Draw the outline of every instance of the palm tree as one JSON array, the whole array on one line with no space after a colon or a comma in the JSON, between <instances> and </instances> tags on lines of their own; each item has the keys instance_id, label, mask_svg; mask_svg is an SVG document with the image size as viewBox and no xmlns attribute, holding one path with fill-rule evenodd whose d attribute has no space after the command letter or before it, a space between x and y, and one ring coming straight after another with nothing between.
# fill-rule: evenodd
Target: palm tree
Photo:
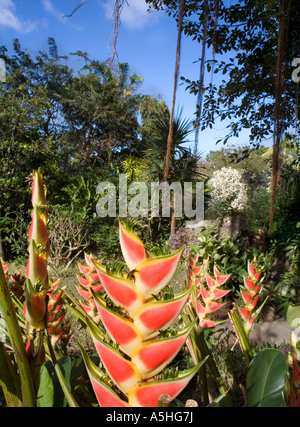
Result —
<instances>
[{"instance_id":1,"label":"palm tree","mask_svg":"<svg viewBox=\"0 0 300 427\"><path fill-rule=\"evenodd\" d=\"M162 165L164 169L154 176L160 180L162 180L164 171L165 161L165 154L167 150L169 130L170 128L170 112L168 108L164 114L160 114L154 113L150 127L144 139L145 151L146 157L151 158L151 162L153 166L157 170L158 165ZM187 146L190 141L188 139L192 131L192 122L187 119L182 118L182 109L173 120L173 135L170 155L169 174L169 180L174 180L177 174L176 165L176 160L191 156L190 155L190 150Z\"/></svg>"},{"instance_id":2,"label":"palm tree","mask_svg":"<svg viewBox=\"0 0 300 427\"><path fill-rule=\"evenodd\" d=\"M169 163L169 172L168 176L170 182L189 182L202 177L199 168L199 164L200 156L193 155L191 150L188 145L190 141L189 137L193 131L192 122L187 119L182 118L182 109L173 120L173 132ZM143 142L145 147L144 155L148 160L149 167L147 173L147 179L150 181L158 181L160 182L164 180L165 166L165 154L167 149L170 126L170 113L167 109L165 114L154 114L151 124ZM175 233L176 218L171 208L171 236Z\"/></svg>"}]
</instances>

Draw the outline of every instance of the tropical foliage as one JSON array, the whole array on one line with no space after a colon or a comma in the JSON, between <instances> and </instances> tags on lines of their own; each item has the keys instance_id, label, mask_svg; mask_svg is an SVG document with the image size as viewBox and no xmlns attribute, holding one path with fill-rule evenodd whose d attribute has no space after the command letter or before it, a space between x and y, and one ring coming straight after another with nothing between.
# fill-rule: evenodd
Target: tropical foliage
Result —
<instances>
[{"instance_id":1,"label":"tropical foliage","mask_svg":"<svg viewBox=\"0 0 300 427\"><path fill-rule=\"evenodd\" d=\"M0 290L1 312L4 336L0 344L0 382L7 406L14 407L54 406L55 400L54 371L68 406L77 407L84 395L86 404L95 405L93 398L89 397L88 384L82 384L72 391L65 370L68 362L60 357L70 337L70 323L64 323L67 307L81 322L92 340L101 362L100 368L91 358L79 341L80 347L91 385L99 405L103 407L158 406L164 394L168 396L168 406L176 398L198 372L202 391L202 405L209 405L205 365L206 363L221 393L214 405L232 405L230 394L214 360L204 332L217 324L210 316L224 305L220 301L228 296L230 289L223 288L230 276L221 273L215 265L211 276L207 258L202 258L198 253L189 258L187 272L187 288L176 296L168 285L178 267L183 248L175 252L157 255L148 253L141 239L125 223L119 222L119 236L122 253L126 264L114 263L106 266L91 255L86 255L86 266L79 264L81 274L78 278L80 294L90 305L83 304L65 293L65 288L59 288L59 282L51 283L47 266L49 250L49 240L47 231L48 213L42 175L37 171L32 178L32 220L28 235L29 253L25 279L20 274L9 278L8 266L0 262ZM258 305L262 289L262 272L248 261L248 273L241 288L242 303L236 301L230 313L248 368L246 383L246 406L299 406L298 380L299 376L298 308L294 306L289 307L288 320L293 328L292 341L293 351L288 362L279 350L265 348L254 355L248 339L249 332L261 311L263 305ZM171 363L186 343L194 365L181 371Z\"/></svg>"},{"instance_id":2,"label":"tropical foliage","mask_svg":"<svg viewBox=\"0 0 300 427\"><path fill-rule=\"evenodd\" d=\"M294 0L262 3L247 0L234 4L216 0L145 0L153 9L164 9L178 21L178 40L173 101L171 111L162 99L141 94L142 78L131 72L128 64L116 63L116 41L123 0L115 0L114 58L109 61L94 60L81 50L62 58L52 37L48 38L48 51L33 55L22 48L18 39L13 41L13 52L0 46L0 59L6 62L7 80L0 83L0 181L2 189L0 205L0 405L11 407L70 407L243 406L300 406L299 259L300 154L298 132L298 85L292 77L291 62L298 48L295 29L299 20L298 6ZM170 197L170 218L126 218L126 223L117 217L99 218L96 213L99 183L109 182L122 198L119 179L121 173L131 185L141 181L149 190L152 182L205 182L205 207L214 225L196 230L193 243L170 250L166 242L176 244L176 230L185 226L186 216L175 217L174 200ZM195 122L174 113L182 32L202 45L199 81L183 78L189 91L197 96ZM257 323L268 308L286 319L292 331L290 346L283 351L270 343L259 346L253 344L251 337ZM222 137L223 143L249 129L249 146L211 151L204 160L198 155L199 131L225 119L228 125ZM231 225L230 234L223 238L220 232L227 219ZM248 226L236 235L237 217ZM273 148L264 148L262 142L273 135ZM74 58L79 65L77 73L71 68ZM207 50L212 48L212 59L206 60ZM194 150L191 146L192 130L195 134ZM234 329L226 328L228 318ZM218 59L229 52L228 60ZM220 83L214 78L221 73ZM83 5L83 1L70 16Z\"/></svg>"}]
</instances>

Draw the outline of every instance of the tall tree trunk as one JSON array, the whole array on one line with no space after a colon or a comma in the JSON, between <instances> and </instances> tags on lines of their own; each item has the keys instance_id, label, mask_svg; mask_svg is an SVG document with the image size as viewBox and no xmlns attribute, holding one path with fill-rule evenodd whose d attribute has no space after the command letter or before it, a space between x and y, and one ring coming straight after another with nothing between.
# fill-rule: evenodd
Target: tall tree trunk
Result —
<instances>
[{"instance_id":1,"label":"tall tree trunk","mask_svg":"<svg viewBox=\"0 0 300 427\"><path fill-rule=\"evenodd\" d=\"M3 240L3 236L0 230L0 260L1 258L4 262L4 253L3 242L2 238Z\"/></svg>"},{"instance_id":2,"label":"tall tree trunk","mask_svg":"<svg viewBox=\"0 0 300 427\"><path fill-rule=\"evenodd\" d=\"M205 72L205 64L206 48L208 28L209 7L208 0L204 0L204 16L203 20L202 43L202 51L200 63L200 74L199 81L197 102L196 109L195 134L194 154L196 157L198 150L199 140L199 136L201 120L203 97L204 78ZM217 8L216 2L215 7ZM215 12L216 14L216 9Z\"/></svg>"},{"instance_id":3,"label":"tall tree trunk","mask_svg":"<svg viewBox=\"0 0 300 427\"><path fill-rule=\"evenodd\" d=\"M176 55L175 72L174 81L173 96L172 103L172 107L170 115L169 133L168 137L166 158L165 163L165 168L163 181L167 183L168 179L170 166L170 160L172 147L173 131L173 125L176 96L178 81L180 61L181 49L182 27L184 12L185 0L179 0L179 10L178 29L178 33Z\"/></svg>"},{"instance_id":4,"label":"tall tree trunk","mask_svg":"<svg viewBox=\"0 0 300 427\"><path fill-rule=\"evenodd\" d=\"M3 233L0 229L0 260L1 258L4 262L5 258L4 248L3 241ZM3 211L0 210L0 217L4 216L3 215Z\"/></svg>"},{"instance_id":5,"label":"tall tree trunk","mask_svg":"<svg viewBox=\"0 0 300 427\"><path fill-rule=\"evenodd\" d=\"M165 163L165 168L163 180L164 182L168 181L170 166L170 159L171 155L172 147L174 120L174 113L176 100L176 96L178 83L179 72L181 51L182 27L184 12L185 0L179 0L179 10L178 29L178 33L176 53L175 73L174 80L173 96L172 103L172 107L170 115L169 130L167 145L167 149ZM176 220L173 207L174 201L173 199L171 202L171 227L170 232L171 236L175 234L176 228Z\"/></svg>"},{"instance_id":6,"label":"tall tree trunk","mask_svg":"<svg viewBox=\"0 0 300 427\"><path fill-rule=\"evenodd\" d=\"M280 144L283 128L283 120L284 116L283 103L284 73L284 52L285 40L286 4L287 0L280 0L280 5L279 28L278 33L277 56L276 81L275 107L274 114L274 126L273 149L272 168L271 191L270 223L270 234L273 230L274 214L276 191L279 182L280 170Z\"/></svg>"}]
</instances>

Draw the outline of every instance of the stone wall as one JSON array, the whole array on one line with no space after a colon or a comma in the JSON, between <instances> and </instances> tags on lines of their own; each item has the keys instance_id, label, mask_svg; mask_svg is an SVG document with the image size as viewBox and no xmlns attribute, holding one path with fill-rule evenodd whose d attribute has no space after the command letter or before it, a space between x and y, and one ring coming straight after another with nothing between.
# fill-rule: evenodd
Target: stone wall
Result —
<instances>
[{"instance_id":1,"label":"stone wall","mask_svg":"<svg viewBox=\"0 0 300 427\"><path fill-rule=\"evenodd\" d=\"M235 235L236 235L247 244L248 242L248 238L249 222L247 218L244 214L234 214L219 220L204 220L192 225L186 226L174 234L168 241L169 246L171 251L179 249L184 245L186 245L183 255L183 260L188 256L190 244L197 244L198 242L197 238L201 235L202 230L207 227L214 227L218 231L220 239L224 238L228 239Z\"/></svg>"}]
</instances>

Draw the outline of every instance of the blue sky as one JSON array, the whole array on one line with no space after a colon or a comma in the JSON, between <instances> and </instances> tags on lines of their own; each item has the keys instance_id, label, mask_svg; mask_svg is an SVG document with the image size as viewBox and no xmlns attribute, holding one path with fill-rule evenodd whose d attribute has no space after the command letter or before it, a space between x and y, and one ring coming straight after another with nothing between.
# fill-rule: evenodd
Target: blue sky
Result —
<instances>
[{"instance_id":1,"label":"blue sky","mask_svg":"<svg viewBox=\"0 0 300 427\"><path fill-rule=\"evenodd\" d=\"M22 47L27 49L30 53L35 54L40 50L47 50L47 40L49 36L54 37L57 43L60 55L64 55L80 50L88 53L92 59L106 60L112 51L111 47L113 24L112 13L114 0L89 0L70 18L63 18L63 15L70 13L81 0L0 0L0 44L11 48L13 39L18 37ZM124 7L121 18L121 25L117 49L120 62L128 62L130 66L130 71L144 77L144 82L140 90L144 94L159 96L171 107L173 85L177 31L176 22L164 13L155 11L147 12L148 7L143 0L128 0L129 5ZM192 80L197 80L199 73L199 63L195 63L201 54L201 45L183 36L181 67L180 74ZM205 155L210 151L222 147L215 145L216 140L226 135L226 125L222 122L213 129L202 132L200 136L199 151ZM184 86L180 86L177 95L176 108L183 108L183 116L189 119L194 119L196 100L195 96L186 92ZM232 144L245 145L249 142L245 131L237 142L232 140Z\"/></svg>"}]
</instances>

